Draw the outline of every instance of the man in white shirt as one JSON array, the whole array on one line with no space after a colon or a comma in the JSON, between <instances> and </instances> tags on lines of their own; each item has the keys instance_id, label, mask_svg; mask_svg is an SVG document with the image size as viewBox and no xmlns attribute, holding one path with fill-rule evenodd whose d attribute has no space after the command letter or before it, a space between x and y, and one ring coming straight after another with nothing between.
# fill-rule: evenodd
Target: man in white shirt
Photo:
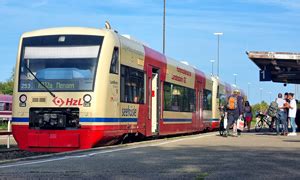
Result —
<instances>
[{"instance_id":1,"label":"man in white shirt","mask_svg":"<svg viewBox=\"0 0 300 180\"><path fill-rule=\"evenodd\" d=\"M288 136L294 136L298 135L296 133L296 125L295 121L297 110L297 106L296 101L293 97L294 95L293 93L289 93L288 98L290 99L289 110L289 116L292 128L292 133L289 133Z\"/></svg>"},{"instance_id":2,"label":"man in white shirt","mask_svg":"<svg viewBox=\"0 0 300 180\"><path fill-rule=\"evenodd\" d=\"M282 135L287 135L288 131L287 123L286 118L287 120L287 114L285 110L286 107L285 106L286 101L282 98L282 94L280 93L279 92L278 97L276 100L277 105L278 103L279 113L278 111L279 117L279 118L278 120L276 117L276 125L277 135L279 132L279 119L280 121L283 127L282 128Z\"/></svg>"}]
</instances>

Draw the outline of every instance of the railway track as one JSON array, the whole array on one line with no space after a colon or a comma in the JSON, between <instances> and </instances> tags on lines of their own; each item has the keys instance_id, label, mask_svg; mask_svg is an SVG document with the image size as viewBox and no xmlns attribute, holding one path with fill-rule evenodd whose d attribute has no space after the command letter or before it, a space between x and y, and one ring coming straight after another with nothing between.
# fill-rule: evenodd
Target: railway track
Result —
<instances>
[{"instance_id":1,"label":"railway track","mask_svg":"<svg viewBox=\"0 0 300 180\"><path fill-rule=\"evenodd\" d=\"M29 157L48 154L50 153L43 153L31 152L20 150L16 147L18 146L13 146L9 149L6 148L6 145L0 145L0 163L4 161L16 159L27 157Z\"/></svg>"}]
</instances>

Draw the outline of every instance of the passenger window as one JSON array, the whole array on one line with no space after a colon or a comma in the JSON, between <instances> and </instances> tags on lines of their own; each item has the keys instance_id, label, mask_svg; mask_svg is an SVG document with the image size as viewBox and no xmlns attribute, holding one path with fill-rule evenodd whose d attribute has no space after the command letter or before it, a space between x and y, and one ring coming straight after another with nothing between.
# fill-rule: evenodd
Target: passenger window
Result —
<instances>
[{"instance_id":1,"label":"passenger window","mask_svg":"<svg viewBox=\"0 0 300 180\"><path fill-rule=\"evenodd\" d=\"M203 110L212 110L212 91L205 89L204 88L203 95Z\"/></svg>"},{"instance_id":2,"label":"passenger window","mask_svg":"<svg viewBox=\"0 0 300 180\"><path fill-rule=\"evenodd\" d=\"M221 106L225 106L226 104L227 98L225 94L220 94L219 101L219 105Z\"/></svg>"},{"instance_id":3,"label":"passenger window","mask_svg":"<svg viewBox=\"0 0 300 180\"><path fill-rule=\"evenodd\" d=\"M140 70L122 65L121 68L121 89L120 87L121 93L121 102L132 103L140 104L144 104L144 83L145 79L144 76L144 72Z\"/></svg>"},{"instance_id":4,"label":"passenger window","mask_svg":"<svg viewBox=\"0 0 300 180\"><path fill-rule=\"evenodd\" d=\"M0 111L4 111L5 109L5 103L1 102L0 103Z\"/></svg>"},{"instance_id":5,"label":"passenger window","mask_svg":"<svg viewBox=\"0 0 300 180\"><path fill-rule=\"evenodd\" d=\"M117 47L115 47L113 51L111 62L110 71L110 73L117 74L119 73L119 48Z\"/></svg>"},{"instance_id":6,"label":"passenger window","mask_svg":"<svg viewBox=\"0 0 300 180\"><path fill-rule=\"evenodd\" d=\"M9 103L5 103L5 111L9 111L10 110Z\"/></svg>"},{"instance_id":7,"label":"passenger window","mask_svg":"<svg viewBox=\"0 0 300 180\"><path fill-rule=\"evenodd\" d=\"M195 110L196 99L195 96L195 90L193 89L177 85L170 83L165 82L164 85L164 110L168 111L187 112L194 112Z\"/></svg>"}]
</instances>

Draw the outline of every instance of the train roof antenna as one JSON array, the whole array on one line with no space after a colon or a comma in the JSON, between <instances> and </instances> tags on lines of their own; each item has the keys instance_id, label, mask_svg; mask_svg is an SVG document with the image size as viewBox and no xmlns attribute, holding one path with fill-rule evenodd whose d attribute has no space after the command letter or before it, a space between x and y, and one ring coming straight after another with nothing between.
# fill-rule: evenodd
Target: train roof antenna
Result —
<instances>
[{"instance_id":1,"label":"train roof antenna","mask_svg":"<svg viewBox=\"0 0 300 180\"><path fill-rule=\"evenodd\" d=\"M107 21L105 21L105 28L107 29L111 29L111 26L109 22Z\"/></svg>"}]
</instances>

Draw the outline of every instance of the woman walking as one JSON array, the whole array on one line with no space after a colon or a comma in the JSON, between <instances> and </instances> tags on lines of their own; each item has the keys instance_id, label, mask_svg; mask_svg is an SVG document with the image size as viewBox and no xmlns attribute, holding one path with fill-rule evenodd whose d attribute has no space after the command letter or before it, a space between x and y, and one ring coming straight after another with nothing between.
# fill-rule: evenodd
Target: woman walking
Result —
<instances>
[{"instance_id":1,"label":"woman walking","mask_svg":"<svg viewBox=\"0 0 300 180\"><path fill-rule=\"evenodd\" d=\"M252 117L252 107L250 105L249 101L246 101L245 104L244 112L245 112L244 116L245 118L248 130L248 132L250 132Z\"/></svg>"}]
</instances>

